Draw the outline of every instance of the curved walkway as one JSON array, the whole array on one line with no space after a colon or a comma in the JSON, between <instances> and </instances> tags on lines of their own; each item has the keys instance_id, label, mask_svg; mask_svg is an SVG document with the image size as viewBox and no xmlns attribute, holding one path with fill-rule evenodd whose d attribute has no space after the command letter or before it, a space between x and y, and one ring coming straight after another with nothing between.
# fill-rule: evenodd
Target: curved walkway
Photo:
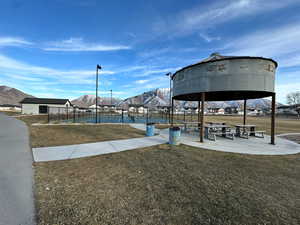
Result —
<instances>
[{"instance_id":1,"label":"curved walkway","mask_svg":"<svg viewBox=\"0 0 300 225\"><path fill-rule=\"evenodd\" d=\"M34 161L37 162L51 161L60 160L72 159L105 154L140 148L152 146L166 143L166 139L159 136L154 136L152 137L136 138L121 140L108 141L82 144L61 146L36 148L33 148Z\"/></svg>"},{"instance_id":2,"label":"curved walkway","mask_svg":"<svg viewBox=\"0 0 300 225\"><path fill-rule=\"evenodd\" d=\"M28 131L26 126L23 122L0 113L0 225L31 225L35 224L34 210L33 189L32 155L30 150L28 136Z\"/></svg>"}]
</instances>

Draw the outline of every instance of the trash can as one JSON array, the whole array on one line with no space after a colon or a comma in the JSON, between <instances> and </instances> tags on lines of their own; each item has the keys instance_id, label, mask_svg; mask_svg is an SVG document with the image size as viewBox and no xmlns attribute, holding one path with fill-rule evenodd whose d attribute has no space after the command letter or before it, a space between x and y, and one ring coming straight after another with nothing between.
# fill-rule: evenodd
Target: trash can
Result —
<instances>
[{"instance_id":1,"label":"trash can","mask_svg":"<svg viewBox=\"0 0 300 225\"><path fill-rule=\"evenodd\" d=\"M180 143L180 138L181 132L180 127L171 127L173 128L169 128L169 144L174 145L179 145Z\"/></svg>"},{"instance_id":2,"label":"trash can","mask_svg":"<svg viewBox=\"0 0 300 225\"><path fill-rule=\"evenodd\" d=\"M155 130L155 124L153 123L147 123L146 126L146 136L154 136Z\"/></svg>"}]
</instances>

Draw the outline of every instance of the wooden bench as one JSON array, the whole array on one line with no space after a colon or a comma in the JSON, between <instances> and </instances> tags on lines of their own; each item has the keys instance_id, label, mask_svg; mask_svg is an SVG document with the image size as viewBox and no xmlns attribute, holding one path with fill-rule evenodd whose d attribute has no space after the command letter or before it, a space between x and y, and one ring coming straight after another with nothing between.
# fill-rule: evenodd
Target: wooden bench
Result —
<instances>
[{"instance_id":1,"label":"wooden bench","mask_svg":"<svg viewBox=\"0 0 300 225\"><path fill-rule=\"evenodd\" d=\"M248 139L251 134L255 134L253 135L251 135L259 138L264 138L264 135L266 131L254 131L256 132L250 131L242 131L240 137L242 138L246 138Z\"/></svg>"},{"instance_id":2,"label":"wooden bench","mask_svg":"<svg viewBox=\"0 0 300 225\"><path fill-rule=\"evenodd\" d=\"M223 131L219 131L215 132L210 132L210 136L211 134L213 138L211 139L215 141L216 141L216 136L220 136L228 138L232 140L234 140L235 134L235 132L231 131L221 132Z\"/></svg>"},{"instance_id":3,"label":"wooden bench","mask_svg":"<svg viewBox=\"0 0 300 225\"><path fill-rule=\"evenodd\" d=\"M240 132L240 136L238 137L243 138L244 138L248 139L250 134L250 132L249 132L245 130L245 131Z\"/></svg>"},{"instance_id":4,"label":"wooden bench","mask_svg":"<svg viewBox=\"0 0 300 225\"><path fill-rule=\"evenodd\" d=\"M264 133L265 135L266 131L255 131L255 137L262 138L264 138Z\"/></svg>"}]
</instances>

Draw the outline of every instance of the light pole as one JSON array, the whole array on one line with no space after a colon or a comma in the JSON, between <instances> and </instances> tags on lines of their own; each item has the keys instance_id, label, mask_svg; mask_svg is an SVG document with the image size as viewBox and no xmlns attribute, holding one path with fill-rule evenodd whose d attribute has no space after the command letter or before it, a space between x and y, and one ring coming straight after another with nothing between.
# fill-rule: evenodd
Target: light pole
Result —
<instances>
[{"instance_id":1,"label":"light pole","mask_svg":"<svg viewBox=\"0 0 300 225\"><path fill-rule=\"evenodd\" d=\"M98 123L98 112L97 107L98 109L98 70L102 69L100 65L98 64L97 63L96 70L96 123Z\"/></svg>"},{"instance_id":2,"label":"light pole","mask_svg":"<svg viewBox=\"0 0 300 225\"><path fill-rule=\"evenodd\" d=\"M113 105L112 107L112 88L110 91L111 96L110 97L110 113L112 117L112 115L113 107L112 109Z\"/></svg>"},{"instance_id":3,"label":"light pole","mask_svg":"<svg viewBox=\"0 0 300 225\"><path fill-rule=\"evenodd\" d=\"M112 90L110 90L111 97L110 95L111 98L110 99L111 108L112 106Z\"/></svg>"},{"instance_id":4,"label":"light pole","mask_svg":"<svg viewBox=\"0 0 300 225\"><path fill-rule=\"evenodd\" d=\"M170 86L169 93L169 123L171 123L171 113L170 115L171 103L172 105L172 112L173 110L173 106L172 102L173 103L172 99L171 88L171 83L173 79L173 74L170 72L169 71L166 75L166 76L170 77L170 84L169 88Z\"/></svg>"}]
</instances>

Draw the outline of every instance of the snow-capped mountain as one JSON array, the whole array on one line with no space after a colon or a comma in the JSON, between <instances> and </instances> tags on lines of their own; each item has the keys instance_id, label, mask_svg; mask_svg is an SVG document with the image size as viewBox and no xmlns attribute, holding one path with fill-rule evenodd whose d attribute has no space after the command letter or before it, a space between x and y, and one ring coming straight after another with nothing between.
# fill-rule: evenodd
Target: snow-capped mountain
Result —
<instances>
[{"instance_id":1,"label":"snow-capped mountain","mask_svg":"<svg viewBox=\"0 0 300 225\"><path fill-rule=\"evenodd\" d=\"M150 108L153 108L159 106L168 106L169 104L169 89L167 88L159 88L151 91L145 92L143 94L128 98L122 101L118 104L120 108L121 107L125 107L124 108L128 107L128 105L133 104L141 104L146 106Z\"/></svg>"},{"instance_id":2,"label":"snow-capped mountain","mask_svg":"<svg viewBox=\"0 0 300 225\"><path fill-rule=\"evenodd\" d=\"M96 96L94 95L83 95L78 98L71 101L72 103L73 104L80 107L88 107L96 103ZM121 100L117 98L104 97L98 97L98 104L102 105L107 105L111 104L111 100L112 100L112 104L118 104Z\"/></svg>"},{"instance_id":3,"label":"snow-capped mountain","mask_svg":"<svg viewBox=\"0 0 300 225\"><path fill-rule=\"evenodd\" d=\"M170 101L169 88L159 88L151 91L145 92L143 94L128 98L122 101L118 105L121 107L128 107L129 104L141 104L146 106L150 108L153 108L157 106L168 106ZM205 107L212 108L219 108L234 107L243 108L243 101L239 100L240 101L222 101L206 102ZM248 99L247 102L247 108L265 109L269 109L271 105L271 101L268 99ZM197 107L198 103L197 102L179 101L175 101L175 107L180 108L193 107Z\"/></svg>"}]
</instances>

